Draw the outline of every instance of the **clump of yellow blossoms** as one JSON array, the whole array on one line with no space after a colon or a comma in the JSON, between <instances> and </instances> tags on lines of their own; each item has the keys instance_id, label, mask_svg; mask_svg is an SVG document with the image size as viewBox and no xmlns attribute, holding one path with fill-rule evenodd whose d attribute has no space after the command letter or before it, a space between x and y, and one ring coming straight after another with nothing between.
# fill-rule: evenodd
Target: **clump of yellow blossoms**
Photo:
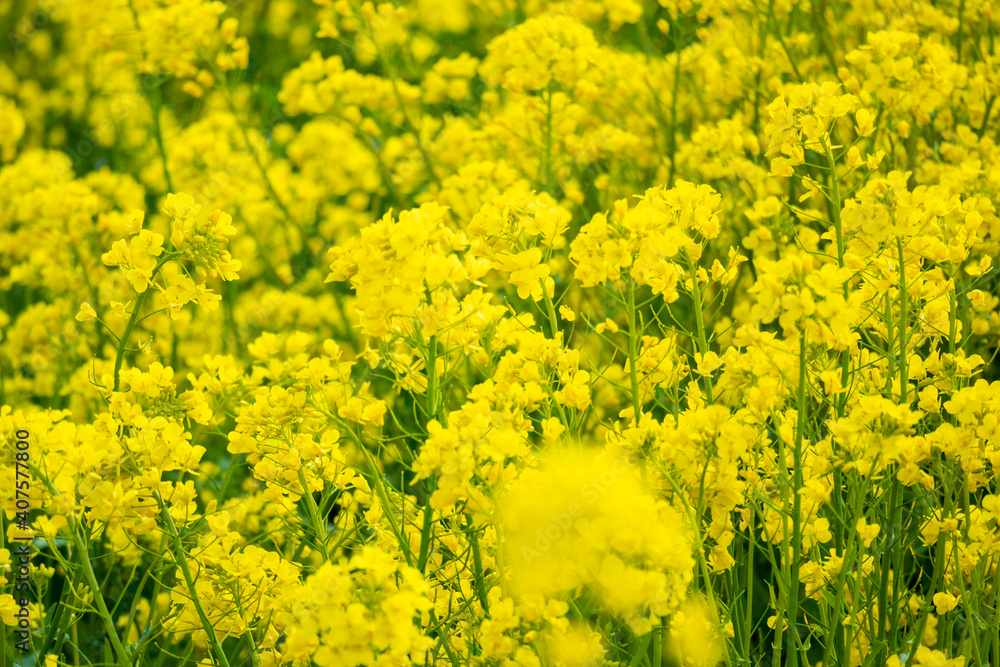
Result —
<instances>
[{"instance_id":1,"label":"clump of yellow blossoms","mask_svg":"<svg viewBox=\"0 0 1000 667\"><path fill-rule=\"evenodd\" d=\"M691 580L694 564L681 514L642 487L637 471L623 461L563 452L540 463L541 469L526 471L498 504L505 539L506 561L511 565L514 595L551 597L587 586L614 613L622 617L639 636L651 630L653 618L671 615L678 607Z\"/></svg>"}]
</instances>

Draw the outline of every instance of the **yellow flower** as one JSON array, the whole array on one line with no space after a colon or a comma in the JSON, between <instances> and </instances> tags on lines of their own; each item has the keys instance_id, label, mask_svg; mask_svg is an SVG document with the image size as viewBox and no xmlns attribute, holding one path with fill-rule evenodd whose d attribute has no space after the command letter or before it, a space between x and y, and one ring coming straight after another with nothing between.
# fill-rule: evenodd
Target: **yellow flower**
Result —
<instances>
[{"instance_id":1,"label":"yellow flower","mask_svg":"<svg viewBox=\"0 0 1000 667\"><path fill-rule=\"evenodd\" d=\"M137 234L142 230L145 214L142 210L133 210L128 215L126 221L126 231L130 234Z\"/></svg>"},{"instance_id":2,"label":"yellow flower","mask_svg":"<svg viewBox=\"0 0 1000 667\"><path fill-rule=\"evenodd\" d=\"M82 322L91 321L97 318L97 312L91 307L89 303L85 302L81 304L79 312L75 317L75 319Z\"/></svg>"},{"instance_id":3,"label":"yellow flower","mask_svg":"<svg viewBox=\"0 0 1000 667\"><path fill-rule=\"evenodd\" d=\"M931 649L926 646L921 646L917 648L914 663L915 667L964 667L966 658L962 657L948 659L944 652Z\"/></svg>"},{"instance_id":4,"label":"yellow flower","mask_svg":"<svg viewBox=\"0 0 1000 667\"><path fill-rule=\"evenodd\" d=\"M114 242L110 251L103 254L101 258L103 263L110 266L128 265L130 261L129 247L124 240L118 240Z\"/></svg>"},{"instance_id":5,"label":"yellow flower","mask_svg":"<svg viewBox=\"0 0 1000 667\"><path fill-rule=\"evenodd\" d=\"M933 597L933 602L935 605L939 615L944 614L954 609L958 606L958 598L949 593L943 592L938 592Z\"/></svg>"},{"instance_id":6,"label":"yellow flower","mask_svg":"<svg viewBox=\"0 0 1000 667\"><path fill-rule=\"evenodd\" d=\"M714 667L722 661L725 646L720 631L718 620L713 618L708 603L699 596L686 601L672 620L670 628L670 638L680 660L691 667Z\"/></svg>"},{"instance_id":7,"label":"yellow flower","mask_svg":"<svg viewBox=\"0 0 1000 667\"><path fill-rule=\"evenodd\" d=\"M856 120L855 130L860 137L866 137L872 134L875 128L874 123L874 117L872 113L866 109L862 108L855 111L855 122Z\"/></svg>"},{"instance_id":8,"label":"yellow flower","mask_svg":"<svg viewBox=\"0 0 1000 667\"><path fill-rule=\"evenodd\" d=\"M553 442L557 440L565 430L565 427L558 418L553 417L543 420L542 423L543 437L546 442Z\"/></svg>"},{"instance_id":9,"label":"yellow flower","mask_svg":"<svg viewBox=\"0 0 1000 667\"><path fill-rule=\"evenodd\" d=\"M586 371L577 371L573 376L571 382L565 384L562 389L555 391L553 394L558 401L566 406L575 408L579 410L584 410L589 406L591 401L590 382L590 374Z\"/></svg>"},{"instance_id":10,"label":"yellow flower","mask_svg":"<svg viewBox=\"0 0 1000 667\"><path fill-rule=\"evenodd\" d=\"M502 508L505 559L512 569L511 585L519 596L538 595L551 598L584 585L591 587L611 612L621 615L640 635L649 630L652 616L671 614L680 605L693 574L694 562L682 515L643 485L638 471L623 460L592 453L550 450L541 460L539 468L525 471L498 502Z\"/></svg>"},{"instance_id":11,"label":"yellow flower","mask_svg":"<svg viewBox=\"0 0 1000 667\"><path fill-rule=\"evenodd\" d=\"M776 629L777 623L777 615L772 615L768 617L766 622L767 626L772 629ZM788 624L787 619L782 618L782 626L783 630L787 630Z\"/></svg>"},{"instance_id":12,"label":"yellow flower","mask_svg":"<svg viewBox=\"0 0 1000 667\"><path fill-rule=\"evenodd\" d=\"M513 255L507 254L500 257L500 270L510 272L510 283L517 288L518 297L522 299L530 298L535 301L540 301L546 288L546 279L551 282L548 278L550 271L549 267L542 263L542 251L538 246Z\"/></svg>"},{"instance_id":13,"label":"yellow flower","mask_svg":"<svg viewBox=\"0 0 1000 667\"><path fill-rule=\"evenodd\" d=\"M115 316L121 319L127 318L130 314L125 310L131 305L131 301L124 303L112 300L110 304L111 308L111 313Z\"/></svg>"},{"instance_id":14,"label":"yellow flower","mask_svg":"<svg viewBox=\"0 0 1000 667\"><path fill-rule=\"evenodd\" d=\"M18 624L18 619L14 616L20 609L14 598L11 594L2 594L0 597L0 618L6 626L16 627Z\"/></svg>"},{"instance_id":15,"label":"yellow flower","mask_svg":"<svg viewBox=\"0 0 1000 667\"><path fill-rule=\"evenodd\" d=\"M340 32L332 22L328 21L321 21L320 28L315 35L318 38L336 38L340 36Z\"/></svg>"},{"instance_id":16,"label":"yellow flower","mask_svg":"<svg viewBox=\"0 0 1000 667\"><path fill-rule=\"evenodd\" d=\"M872 542L879 533L881 527L877 524L868 524L863 518L858 520L856 528L862 541L864 544L865 548L869 548Z\"/></svg>"},{"instance_id":17,"label":"yellow flower","mask_svg":"<svg viewBox=\"0 0 1000 667\"><path fill-rule=\"evenodd\" d=\"M618 325L611 318L606 318L604 322L598 324L595 328L595 333L600 334L604 332L604 331L608 331L612 333L617 333L619 330Z\"/></svg>"}]
</instances>

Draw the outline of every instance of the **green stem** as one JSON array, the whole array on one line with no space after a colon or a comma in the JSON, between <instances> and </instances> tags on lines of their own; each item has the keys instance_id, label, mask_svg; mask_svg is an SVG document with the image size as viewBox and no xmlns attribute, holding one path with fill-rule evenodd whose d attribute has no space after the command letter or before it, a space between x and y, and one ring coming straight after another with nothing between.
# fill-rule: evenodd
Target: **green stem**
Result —
<instances>
[{"instance_id":1,"label":"green stem","mask_svg":"<svg viewBox=\"0 0 1000 667\"><path fill-rule=\"evenodd\" d=\"M834 609L830 618L822 665L844 664L849 657L848 643L846 639L846 633L841 623L841 611L844 598L843 593L849 571L853 568L853 562L855 558L855 543L857 532L852 526L847 533L847 539L840 571L838 575L834 595ZM859 498L856 490L857 484L850 486L852 491L849 503L854 510L852 522L855 527L861 515L864 493ZM840 662L832 661L835 643L838 649L836 657Z\"/></svg>"},{"instance_id":2,"label":"green stem","mask_svg":"<svg viewBox=\"0 0 1000 667\"><path fill-rule=\"evenodd\" d=\"M147 287L143 292L137 294L137 300L123 334L120 340L115 362L113 380L114 378L113 391L115 392L119 391L120 385L120 372L129 339L139 318L139 314L144 301L151 288ZM157 263L152 272L149 279L151 284L163 265L168 261L173 258L173 254L168 254Z\"/></svg>"},{"instance_id":3,"label":"green stem","mask_svg":"<svg viewBox=\"0 0 1000 667\"><path fill-rule=\"evenodd\" d=\"M138 295L136 304L122 337L117 351L114 369L114 379L113 392L119 391L120 385L120 372L123 361L128 339L131 335L136 323L139 311L149 290L148 289Z\"/></svg>"},{"instance_id":4,"label":"green stem","mask_svg":"<svg viewBox=\"0 0 1000 667\"><path fill-rule=\"evenodd\" d=\"M73 513L68 513L66 516L74 545L79 555L84 575L94 597L94 602L103 625L114 650L119 664L123 667L131 667L131 663L118 635L116 627L104 600L101 586L98 582L89 557L89 540L85 540L79 530L79 523ZM54 497L60 495L58 491L47 477L41 476L43 482Z\"/></svg>"},{"instance_id":5,"label":"green stem","mask_svg":"<svg viewBox=\"0 0 1000 667\"><path fill-rule=\"evenodd\" d=\"M700 516L688 501L685 493L680 485L670 472L660 469L674 493L675 497L679 499L688 517L688 522L694 533L694 539L693 550L695 554L696 568L700 572L712 622L718 622L720 618L719 608L708 567L708 563L705 556L704 541L700 525Z\"/></svg>"},{"instance_id":6,"label":"green stem","mask_svg":"<svg viewBox=\"0 0 1000 667\"><path fill-rule=\"evenodd\" d=\"M433 522L433 509L430 503L430 495L424 507L423 520L421 531L421 537L420 548L418 556L418 569L424 574L426 566L428 560L431 540L431 530ZM429 479L428 487L435 486Z\"/></svg>"},{"instance_id":7,"label":"green stem","mask_svg":"<svg viewBox=\"0 0 1000 667\"><path fill-rule=\"evenodd\" d=\"M442 411L438 382L436 361L438 353L438 340L436 334L429 337L427 349L427 356L425 360L425 367L427 378L427 385L425 393L426 420L438 419L443 425L446 421ZM425 501L417 566L422 573L425 571L430 551L430 544L433 538L432 528L433 522L433 509L431 505L431 499L436 482L433 476L424 481Z\"/></svg>"},{"instance_id":8,"label":"green stem","mask_svg":"<svg viewBox=\"0 0 1000 667\"><path fill-rule=\"evenodd\" d=\"M886 352L887 370L886 385L884 391L885 397L892 398L892 390L891 383L897 377L898 373L896 366L896 359L892 352L896 347L896 342L890 296L886 290L883 308L883 318L886 328Z\"/></svg>"},{"instance_id":9,"label":"green stem","mask_svg":"<svg viewBox=\"0 0 1000 667\"><path fill-rule=\"evenodd\" d=\"M306 502L307 510L308 511L315 535L325 562L330 562L330 556L327 543L328 533L326 530L326 522L320 519L319 512L309 487L307 478L304 469L300 464L298 471L298 476Z\"/></svg>"},{"instance_id":10,"label":"green stem","mask_svg":"<svg viewBox=\"0 0 1000 667\"><path fill-rule=\"evenodd\" d=\"M994 618L991 626L995 625L995 630L991 632L992 640L993 667L1000 667L1000 612L1000 594L1000 557L994 565L993 588L993 602Z\"/></svg>"},{"instance_id":11,"label":"green stem","mask_svg":"<svg viewBox=\"0 0 1000 667\"><path fill-rule=\"evenodd\" d=\"M439 392L436 363L437 353L437 335L432 335L429 339L427 356L425 360L425 367L427 378L427 385L425 395L426 417L428 421L432 419L440 419L440 403L438 394Z\"/></svg>"},{"instance_id":12,"label":"green stem","mask_svg":"<svg viewBox=\"0 0 1000 667\"><path fill-rule=\"evenodd\" d=\"M948 265L952 272L951 277L952 286L949 292L949 334L948 343L950 355L954 356L956 352L957 340L957 297L956 293L957 287L957 273L951 265Z\"/></svg>"},{"instance_id":13,"label":"green stem","mask_svg":"<svg viewBox=\"0 0 1000 667\"><path fill-rule=\"evenodd\" d=\"M653 629L652 633L653 637L653 658L652 667L661 667L662 663L663 630L662 619Z\"/></svg>"},{"instance_id":14,"label":"green stem","mask_svg":"<svg viewBox=\"0 0 1000 667\"><path fill-rule=\"evenodd\" d=\"M830 208L836 237L838 266L843 269L846 247L842 226L841 211L842 203L836 161L831 148L831 142L828 137L823 143L831 178L831 187ZM841 394L836 404L838 418L843 416L846 409L850 376L850 352L846 348L841 354ZM848 286L845 282L843 289L845 299L848 294Z\"/></svg>"},{"instance_id":15,"label":"green stem","mask_svg":"<svg viewBox=\"0 0 1000 667\"><path fill-rule=\"evenodd\" d=\"M941 531L938 536L934 557L932 577L928 588L929 596L933 596L937 589L939 581L943 575L946 567L946 555L947 533ZM916 648L922 645L923 637L930 611L926 610L918 623L912 642L910 654L904 667L912 667L916 654ZM950 491L951 477L946 470L943 474L939 461L935 461L935 473L944 477L944 489L945 497L942 512L942 519L950 514L952 508ZM939 635L943 637L947 634L944 630L940 630Z\"/></svg>"},{"instance_id":16,"label":"green stem","mask_svg":"<svg viewBox=\"0 0 1000 667\"><path fill-rule=\"evenodd\" d=\"M967 619L973 619L975 613L972 607L969 593L965 586L964 578L958 545L958 538L957 535L953 538L953 547L952 551L955 570L959 575L953 579L960 589L959 600L962 609L965 613ZM962 639L958 646L966 646L965 641L967 632L973 654L980 657L979 633L968 621L965 625Z\"/></svg>"},{"instance_id":17,"label":"green stem","mask_svg":"<svg viewBox=\"0 0 1000 667\"><path fill-rule=\"evenodd\" d=\"M901 404L905 405L908 401L908 389L907 348L908 306L908 291L906 279L904 249L902 239L897 238L898 259L899 263L900 319L898 331L900 355L898 361Z\"/></svg>"},{"instance_id":18,"label":"green stem","mask_svg":"<svg viewBox=\"0 0 1000 667\"><path fill-rule=\"evenodd\" d=\"M831 211L836 235L838 266L844 267L845 241L843 234L841 215L841 198L839 180L835 158L833 154L830 141L827 140L823 142L828 165L831 175Z\"/></svg>"},{"instance_id":19,"label":"green stem","mask_svg":"<svg viewBox=\"0 0 1000 667\"><path fill-rule=\"evenodd\" d=\"M802 535L801 522L801 494L799 490L803 487L802 455L806 408L807 386L806 336L804 330L800 334L799 367L799 381L797 401L798 416L793 455L794 459L793 484L792 537L792 558L788 590L787 611L791 644L789 648L787 664L791 667L796 667L798 663L798 646L799 640L797 628L799 601L798 593Z\"/></svg>"},{"instance_id":20,"label":"green stem","mask_svg":"<svg viewBox=\"0 0 1000 667\"><path fill-rule=\"evenodd\" d=\"M473 573L478 597L482 608L487 617L489 617L489 608L480 548L478 537L478 533L470 515L465 513L465 520L467 528L467 534L469 538L471 546L473 558Z\"/></svg>"},{"instance_id":21,"label":"green stem","mask_svg":"<svg viewBox=\"0 0 1000 667\"><path fill-rule=\"evenodd\" d=\"M77 569L72 579L66 579L60 597L59 603L53 619L54 623L48 628L43 639L42 647L46 648L52 645L52 640L58 637L53 654L60 655L65 638L67 628L62 628L68 612L70 624L74 622L73 613L67 606L74 592L78 588L83 570ZM127 627L132 627L130 622Z\"/></svg>"},{"instance_id":22,"label":"green stem","mask_svg":"<svg viewBox=\"0 0 1000 667\"><path fill-rule=\"evenodd\" d=\"M229 667L229 663L214 628L203 607L195 586L195 581L191 573L180 535L177 529L169 509L158 491L154 491L154 496L158 504L170 537L173 543L177 564L180 568L193 604L215 654L222 667Z\"/></svg>"},{"instance_id":23,"label":"green stem","mask_svg":"<svg viewBox=\"0 0 1000 667\"><path fill-rule=\"evenodd\" d=\"M556 340L560 332L558 321L552 300L551 300L545 287L544 281L542 281L542 286L544 299L546 306L546 312L550 326L553 340Z\"/></svg>"},{"instance_id":24,"label":"green stem","mask_svg":"<svg viewBox=\"0 0 1000 667\"><path fill-rule=\"evenodd\" d=\"M899 647L899 624L904 587L899 582L905 582L903 560L907 550L902 544L903 532L902 516L905 503L901 499L896 506L892 521L892 532L893 540L900 542L894 547L893 572L893 593L890 607L891 613L889 628L891 636L891 648ZM894 475L893 483L899 485L898 479ZM900 493L904 492L901 487Z\"/></svg>"},{"instance_id":25,"label":"green stem","mask_svg":"<svg viewBox=\"0 0 1000 667\"><path fill-rule=\"evenodd\" d=\"M779 598L780 604L775 604L775 623L772 659L772 666L777 667L781 665L782 641L787 611L791 604L791 565L789 556L792 549L792 539L789 528L789 514L787 510L789 503L789 493L792 482L789 478L787 468L787 456L785 439L779 434L777 438L780 497L781 505L780 515L781 527L781 547L779 583ZM771 563L776 564L772 554Z\"/></svg>"},{"instance_id":26,"label":"green stem","mask_svg":"<svg viewBox=\"0 0 1000 667\"><path fill-rule=\"evenodd\" d=\"M691 277L691 293L694 303L694 312L696 320L696 328L698 349L703 358L708 353L709 349L705 326L701 290L697 275L697 267L689 256L687 260ZM706 374L703 378L708 404L714 403L714 397L713 384L710 375Z\"/></svg>"},{"instance_id":27,"label":"green stem","mask_svg":"<svg viewBox=\"0 0 1000 667\"><path fill-rule=\"evenodd\" d=\"M368 465L374 487L383 505L385 516L400 545L401 550L408 566L414 567L413 557L409 542L397 524L392 512L393 506L385 490L385 481L375 461L363 444L359 436L352 430L348 429L358 448L362 453Z\"/></svg>"},{"instance_id":28,"label":"green stem","mask_svg":"<svg viewBox=\"0 0 1000 667\"><path fill-rule=\"evenodd\" d=\"M627 279L628 289L628 312L629 324L628 351L633 417L634 423L638 424L641 414L641 402L640 398L637 371L637 366L639 339L640 332L637 331L637 324L638 316L635 305L635 281L631 276Z\"/></svg>"},{"instance_id":29,"label":"green stem","mask_svg":"<svg viewBox=\"0 0 1000 667\"><path fill-rule=\"evenodd\" d=\"M878 597L879 620L878 635L878 641L875 664L883 664L887 658L890 647L888 642L886 621L890 618L888 592L891 563L889 548L898 537L894 523L891 529L885 536L880 558L881 576ZM892 474L887 516L894 517L900 489L900 485L896 476ZM898 585L898 581L893 583Z\"/></svg>"},{"instance_id":30,"label":"green stem","mask_svg":"<svg viewBox=\"0 0 1000 667\"><path fill-rule=\"evenodd\" d=\"M647 656L647 650L652 639L657 631L656 626L652 630L644 635L638 644L637 649L627 667L637 667L640 661L644 661Z\"/></svg>"},{"instance_id":31,"label":"green stem","mask_svg":"<svg viewBox=\"0 0 1000 667\"><path fill-rule=\"evenodd\" d=\"M997 95L994 93L986 103L982 124L977 132L977 136L981 139L983 137L988 126L988 123L992 108L995 102Z\"/></svg>"},{"instance_id":32,"label":"green stem","mask_svg":"<svg viewBox=\"0 0 1000 667\"><path fill-rule=\"evenodd\" d=\"M749 664L750 658L751 637L753 633L753 593L755 581L754 570L754 521L755 513L751 507L747 536L746 573L746 591L747 599L745 613L745 628L743 640L743 660Z\"/></svg>"}]
</instances>

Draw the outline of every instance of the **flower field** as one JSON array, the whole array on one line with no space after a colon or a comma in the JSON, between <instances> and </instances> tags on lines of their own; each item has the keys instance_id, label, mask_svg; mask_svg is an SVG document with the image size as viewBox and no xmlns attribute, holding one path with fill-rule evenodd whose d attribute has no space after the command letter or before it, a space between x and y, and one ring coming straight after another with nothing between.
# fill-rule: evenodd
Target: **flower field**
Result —
<instances>
[{"instance_id":1,"label":"flower field","mask_svg":"<svg viewBox=\"0 0 1000 667\"><path fill-rule=\"evenodd\" d=\"M1000 667L1000 291L994 262L1000 245L1000 3L984 0L218 0L0 0L0 578L1 666L440 667Z\"/></svg>"}]
</instances>

